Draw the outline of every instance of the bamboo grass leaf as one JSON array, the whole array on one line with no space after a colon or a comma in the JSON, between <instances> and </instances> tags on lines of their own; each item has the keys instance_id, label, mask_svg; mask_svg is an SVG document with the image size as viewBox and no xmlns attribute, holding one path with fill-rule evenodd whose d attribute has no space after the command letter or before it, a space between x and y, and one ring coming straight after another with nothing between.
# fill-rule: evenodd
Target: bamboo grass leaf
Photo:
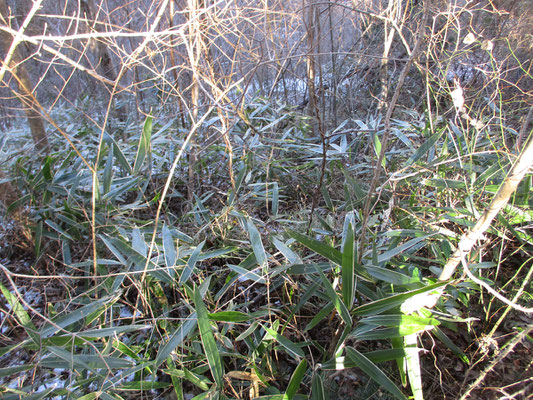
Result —
<instances>
[{"instance_id":1,"label":"bamboo grass leaf","mask_svg":"<svg viewBox=\"0 0 533 400\"><path fill-rule=\"evenodd\" d=\"M355 295L356 287L355 262L354 250L355 246L354 233L353 227L351 223L349 223L344 243L344 247L342 253L342 291L344 303L349 310L352 307Z\"/></svg>"},{"instance_id":2,"label":"bamboo grass leaf","mask_svg":"<svg viewBox=\"0 0 533 400\"><path fill-rule=\"evenodd\" d=\"M158 352L155 361L155 367L158 367L161 363L165 361L176 348L183 343L183 342L197 326L197 317L196 313L192 313L186 320L184 320L174 332L168 342L161 347Z\"/></svg>"},{"instance_id":3,"label":"bamboo grass leaf","mask_svg":"<svg viewBox=\"0 0 533 400\"><path fill-rule=\"evenodd\" d=\"M292 400L298 391L301 384L303 378L307 370L307 359L302 359L292 375L285 393L287 400Z\"/></svg>"},{"instance_id":4,"label":"bamboo grass leaf","mask_svg":"<svg viewBox=\"0 0 533 400\"><path fill-rule=\"evenodd\" d=\"M321 279L323 285L329 298L334 305L338 312L341 317L347 326L352 326L352 319L349 311L343 301L339 297L333 288L331 284L327 278L322 271L322 270L316 267L316 271L317 271Z\"/></svg>"},{"instance_id":5,"label":"bamboo grass leaf","mask_svg":"<svg viewBox=\"0 0 533 400\"><path fill-rule=\"evenodd\" d=\"M135 161L133 170L133 174L137 175L139 172L146 158L150 151L150 147L152 130L152 117L148 116L145 122L139 141L138 148Z\"/></svg>"},{"instance_id":6,"label":"bamboo grass leaf","mask_svg":"<svg viewBox=\"0 0 533 400\"><path fill-rule=\"evenodd\" d=\"M77 309L67 314L54 318L52 323L45 324L41 330L40 334L43 339L50 336L58 331L67 327L98 312L102 312L107 308L113 305L118 299L121 293L116 293L115 296L109 296L103 297Z\"/></svg>"},{"instance_id":7,"label":"bamboo grass leaf","mask_svg":"<svg viewBox=\"0 0 533 400\"><path fill-rule=\"evenodd\" d=\"M199 289L195 287L194 294L194 302L197 314L199 330L200 330L200 335L204 349L213 378L218 388L223 389L223 380L224 370L219 350L218 350L212 330L207 310L204 303Z\"/></svg>"},{"instance_id":8,"label":"bamboo grass leaf","mask_svg":"<svg viewBox=\"0 0 533 400\"><path fill-rule=\"evenodd\" d=\"M10 306L17 319L33 342L38 345L40 341L39 335L37 335L37 329L32 322L29 315L20 302L17 297L13 294L0 282L0 290Z\"/></svg>"},{"instance_id":9,"label":"bamboo grass leaf","mask_svg":"<svg viewBox=\"0 0 533 400\"><path fill-rule=\"evenodd\" d=\"M169 228L165 223L162 229L163 248L164 252L165 260L165 264L169 270L175 265L177 257L177 253L174 244L173 238Z\"/></svg>"},{"instance_id":10,"label":"bamboo grass leaf","mask_svg":"<svg viewBox=\"0 0 533 400\"><path fill-rule=\"evenodd\" d=\"M272 237L272 242L276 248L280 251L290 264L301 264L302 262L301 258L283 242L275 237Z\"/></svg>"},{"instance_id":11,"label":"bamboo grass leaf","mask_svg":"<svg viewBox=\"0 0 533 400\"><path fill-rule=\"evenodd\" d=\"M378 300L365 304L353 310L354 314L362 316L373 315L379 314L396 307L400 306L414 296L420 294L431 292L448 284L448 282L446 281L429 285L423 288L401 293Z\"/></svg>"},{"instance_id":12,"label":"bamboo grass leaf","mask_svg":"<svg viewBox=\"0 0 533 400\"><path fill-rule=\"evenodd\" d=\"M417 333L413 334L404 336L405 349L407 354L405 358L406 362L406 366L412 393L414 400L423 400L422 379L421 373L421 369L418 349L416 348L417 344Z\"/></svg>"},{"instance_id":13,"label":"bamboo grass leaf","mask_svg":"<svg viewBox=\"0 0 533 400\"><path fill-rule=\"evenodd\" d=\"M181 285L187 282L193 273L199 257L204 245L206 241L204 240L195 248L193 252L189 258L185 267L182 272L179 280L179 284Z\"/></svg>"},{"instance_id":14,"label":"bamboo grass leaf","mask_svg":"<svg viewBox=\"0 0 533 400\"><path fill-rule=\"evenodd\" d=\"M405 165L408 166L413 164L428 152L436 143L442 135L445 130L441 129L433 135L423 143L411 157L406 161Z\"/></svg>"},{"instance_id":15,"label":"bamboo grass leaf","mask_svg":"<svg viewBox=\"0 0 533 400\"><path fill-rule=\"evenodd\" d=\"M407 376L406 369L405 356L401 356L403 357L398 357L396 360L397 367L400 375L401 382L403 387L407 387ZM390 339L392 347L395 349L401 349L405 351L404 346L404 342L403 338L399 337L395 337Z\"/></svg>"},{"instance_id":16,"label":"bamboo grass leaf","mask_svg":"<svg viewBox=\"0 0 533 400\"><path fill-rule=\"evenodd\" d=\"M348 346L346 349L347 356L363 370L368 376L393 395L398 399L403 400L407 400L407 398L390 379L386 376L384 372L379 369L375 364L362 354L356 350Z\"/></svg>"},{"instance_id":17,"label":"bamboo grass leaf","mask_svg":"<svg viewBox=\"0 0 533 400\"><path fill-rule=\"evenodd\" d=\"M406 353L403 348L398 349L386 349L369 352L362 354L367 358L374 363L382 363L405 357ZM340 356L335 357L320 365L322 370L340 370L352 368L357 367L357 363L353 361L348 357Z\"/></svg>"},{"instance_id":18,"label":"bamboo grass leaf","mask_svg":"<svg viewBox=\"0 0 533 400\"><path fill-rule=\"evenodd\" d=\"M305 355L301 348L297 346L291 341L279 333L272 329L266 326L262 325L266 332L279 343L282 347L286 349L288 353L297 359L305 358Z\"/></svg>"},{"instance_id":19,"label":"bamboo grass leaf","mask_svg":"<svg viewBox=\"0 0 533 400\"><path fill-rule=\"evenodd\" d=\"M325 394L324 385L323 380L320 374L321 373L315 372L312 379L311 396L311 400L326 400L327 398Z\"/></svg>"},{"instance_id":20,"label":"bamboo grass leaf","mask_svg":"<svg viewBox=\"0 0 533 400\"><path fill-rule=\"evenodd\" d=\"M249 218L246 225L249 234L250 240L254 254L258 264L263 270L265 272L268 265L266 253L261 239L261 235L253 223Z\"/></svg>"},{"instance_id":21,"label":"bamboo grass leaf","mask_svg":"<svg viewBox=\"0 0 533 400\"><path fill-rule=\"evenodd\" d=\"M104 171L104 177L103 181L104 189L103 191L104 195L108 193L110 191L111 187L113 172L113 162L114 146L109 146L109 150Z\"/></svg>"},{"instance_id":22,"label":"bamboo grass leaf","mask_svg":"<svg viewBox=\"0 0 533 400\"><path fill-rule=\"evenodd\" d=\"M209 313L208 316L210 320L218 321L223 322L231 322L235 323L246 322L254 318L248 314L236 311L223 311L221 312L213 313Z\"/></svg>"},{"instance_id":23,"label":"bamboo grass leaf","mask_svg":"<svg viewBox=\"0 0 533 400\"><path fill-rule=\"evenodd\" d=\"M306 331L310 330L314 327L319 323L332 312L335 307L333 303L334 302L329 302L326 306L321 309L312 319L305 328L304 331Z\"/></svg>"},{"instance_id":24,"label":"bamboo grass leaf","mask_svg":"<svg viewBox=\"0 0 533 400\"><path fill-rule=\"evenodd\" d=\"M274 182L273 184L272 191L272 214L275 218L276 217L278 216L279 206L279 187L278 182Z\"/></svg>"},{"instance_id":25,"label":"bamboo grass leaf","mask_svg":"<svg viewBox=\"0 0 533 400\"><path fill-rule=\"evenodd\" d=\"M329 260L339 265L342 265L342 254L340 251L333 248L321 242L316 240L300 234L294 231L290 230L286 232L292 237L305 246L311 250L323 256Z\"/></svg>"}]
</instances>

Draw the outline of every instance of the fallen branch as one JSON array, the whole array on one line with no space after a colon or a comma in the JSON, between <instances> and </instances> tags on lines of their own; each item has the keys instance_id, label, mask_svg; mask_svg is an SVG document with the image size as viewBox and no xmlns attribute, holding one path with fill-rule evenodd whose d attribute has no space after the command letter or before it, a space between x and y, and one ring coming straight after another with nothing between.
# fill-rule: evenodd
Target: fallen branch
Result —
<instances>
[{"instance_id":1,"label":"fallen branch","mask_svg":"<svg viewBox=\"0 0 533 400\"><path fill-rule=\"evenodd\" d=\"M466 232L461 238L456 250L446 263L439 278L440 281L445 281L451 278L463 257L466 257L477 241L490 226L495 217L508 202L510 198L529 169L533 166L533 139L530 139L525 148L519 156L490 204L486 209L473 228Z\"/></svg>"}]
</instances>

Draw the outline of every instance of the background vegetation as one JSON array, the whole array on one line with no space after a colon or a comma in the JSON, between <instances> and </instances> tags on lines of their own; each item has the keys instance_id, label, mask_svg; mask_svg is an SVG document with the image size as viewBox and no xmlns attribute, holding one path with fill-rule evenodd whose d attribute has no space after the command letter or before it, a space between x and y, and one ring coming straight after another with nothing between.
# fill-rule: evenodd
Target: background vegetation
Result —
<instances>
[{"instance_id":1,"label":"background vegetation","mask_svg":"<svg viewBox=\"0 0 533 400\"><path fill-rule=\"evenodd\" d=\"M0 129L0 361L0 393L3 398L121 399L132 398L225 399L526 398L533 391L532 336L533 213L531 207L533 148L532 8L530 0L471 1L387 0L320 1L102 0L18 1L0 0Z\"/></svg>"}]
</instances>

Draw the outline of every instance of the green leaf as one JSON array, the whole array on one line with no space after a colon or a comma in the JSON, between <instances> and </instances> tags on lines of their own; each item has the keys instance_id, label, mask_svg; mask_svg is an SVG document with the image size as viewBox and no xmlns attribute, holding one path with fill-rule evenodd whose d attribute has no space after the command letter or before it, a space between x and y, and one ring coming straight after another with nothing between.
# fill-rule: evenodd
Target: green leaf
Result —
<instances>
[{"instance_id":1,"label":"green leaf","mask_svg":"<svg viewBox=\"0 0 533 400\"><path fill-rule=\"evenodd\" d=\"M411 165L423 156L432 148L442 135L445 129L441 129L433 135L417 149L417 151L406 161L405 166L410 166Z\"/></svg>"},{"instance_id":2,"label":"green leaf","mask_svg":"<svg viewBox=\"0 0 533 400\"><path fill-rule=\"evenodd\" d=\"M249 321L254 318L251 315L244 313L236 311L223 311L221 312L213 313L209 313L208 316L210 320L218 321L223 322L231 322L236 323Z\"/></svg>"},{"instance_id":3,"label":"green leaf","mask_svg":"<svg viewBox=\"0 0 533 400\"><path fill-rule=\"evenodd\" d=\"M170 386L170 382L147 381L134 381L128 382L121 383L117 389L127 391L142 391L166 388Z\"/></svg>"},{"instance_id":4,"label":"green leaf","mask_svg":"<svg viewBox=\"0 0 533 400\"><path fill-rule=\"evenodd\" d=\"M151 325L125 325L121 326L98 329L93 329L77 333L80 337L89 338L100 338L119 335L119 334L131 332L138 332L142 330L151 328Z\"/></svg>"},{"instance_id":5,"label":"green leaf","mask_svg":"<svg viewBox=\"0 0 533 400\"><path fill-rule=\"evenodd\" d=\"M139 143L133 170L133 174L138 174L142 166L147 155L150 151L150 147L152 128L152 117L148 116L143 127L143 130L140 137Z\"/></svg>"},{"instance_id":6,"label":"green leaf","mask_svg":"<svg viewBox=\"0 0 533 400\"><path fill-rule=\"evenodd\" d=\"M378 130L374 131L373 138L374 149L377 157L379 157L381 150L382 147L381 142L378 135ZM385 156L382 160L382 167L385 168L386 168L386 158Z\"/></svg>"},{"instance_id":7,"label":"green leaf","mask_svg":"<svg viewBox=\"0 0 533 400\"><path fill-rule=\"evenodd\" d=\"M254 272L255 271L250 271L240 266L228 264L228 268L233 271L239 274L239 280L242 281L251 280L257 283L266 284L266 280L262 277Z\"/></svg>"},{"instance_id":8,"label":"green leaf","mask_svg":"<svg viewBox=\"0 0 533 400\"><path fill-rule=\"evenodd\" d=\"M315 372L312 379L311 396L311 400L325 400L327 399L325 393L323 380L320 374L321 373Z\"/></svg>"},{"instance_id":9,"label":"green leaf","mask_svg":"<svg viewBox=\"0 0 533 400\"><path fill-rule=\"evenodd\" d=\"M128 174L132 174L133 171L125 156L117 142L108 133L104 133L104 140L109 143L113 145L113 149L114 155L115 155L117 160L121 166L126 172Z\"/></svg>"},{"instance_id":10,"label":"green leaf","mask_svg":"<svg viewBox=\"0 0 533 400\"><path fill-rule=\"evenodd\" d=\"M294 231L288 230L287 233L292 237L305 246L311 250L319 254L338 265L342 265L342 253L339 251L321 242L300 234Z\"/></svg>"},{"instance_id":11,"label":"green leaf","mask_svg":"<svg viewBox=\"0 0 533 400\"><path fill-rule=\"evenodd\" d=\"M415 315L395 314L394 315L388 314L386 315L376 315L363 317L360 322L366 324L372 325L398 328L400 332L415 332L430 329L441 324L436 318L426 318Z\"/></svg>"},{"instance_id":12,"label":"green leaf","mask_svg":"<svg viewBox=\"0 0 533 400\"><path fill-rule=\"evenodd\" d=\"M103 193L106 194L110 191L111 187L113 172L113 160L114 146L109 146L109 150L105 168L104 171L103 185L104 187Z\"/></svg>"},{"instance_id":13,"label":"green leaf","mask_svg":"<svg viewBox=\"0 0 533 400\"><path fill-rule=\"evenodd\" d=\"M352 326L352 319L349 311L343 301L339 297L333 288L332 285L322 271L322 270L317 267L316 266L316 270L320 277L327 294L332 303L333 303L339 314L347 326Z\"/></svg>"},{"instance_id":14,"label":"green leaf","mask_svg":"<svg viewBox=\"0 0 533 400\"><path fill-rule=\"evenodd\" d=\"M272 237L272 242L276 248L280 251L290 264L301 264L302 262L301 258L284 243L275 237Z\"/></svg>"},{"instance_id":15,"label":"green leaf","mask_svg":"<svg viewBox=\"0 0 533 400\"><path fill-rule=\"evenodd\" d=\"M64 367L66 362L70 368L83 369L91 371L96 371L96 369L105 369L107 370L128 368L133 366L133 362L122 358L99 355L82 355L74 354L70 351L68 351L61 347L55 346L46 346L47 350L57 357L49 356L41 360L41 365L53 368L59 368Z\"/></svg>"},{"instance_id":16,"label":"green leaf","mask_svg":"<svg viewBox=\"0 0 533 400\"><path fill-rule=\"evenodd\" d=\"M278 217L279 203L279 187L277 182L275 182L271 185L273 185L272 190L272 214L274 217Z\"/></svg>"},{"instance_id":17,"label":"green leaf","mask_svg":"<svg viewBox=\"0 0 533 400\"><path fill-rule=\"evenodd\" d=\"M177 253L174 245L174 241L170 230L166 224L164 224L162 230L163 247L165 259L165 264L169 270L170 274L170 268L174 267L176 262L177 257Z\"/></svg>"},{"instance_id":18,"label":"green leaf","mask_svg":"<svg viewBox=\"0 0 533 400\"><path fill-rule=\"evenodd\" d=\"M378 265L388 261L392 258L398 255L403 253L420 242L430 237L436 235L433 233L428 235L414 238L403 244L399 246L385 252L379 255L377 261Z\"/></svg>"},{"instance_id":19,"label":"green leaf","mask_svg":"<svg viewBox=\"0 0 533 400\"><path fill-rule=\"evenodd\" d=\"M441 341L457 356L466 364L470 364L470 360L469 359L459 347L438 327L434 327L436 328L431 332Z\"/></svg>"},{"instance_id":20,"label":"green leaf","mask_svg":"<svg viewBox=\"0 0 533 400\"><path fill-rule=\"evenodd\" d=\"M420 279L417 277L412 277L404 274L400 272L391 270L384 268L371 265L364 265L363 269L364 268L370 276L371 276L382 281L396 285L410 285L420 283Z\"/></svg>"},{"instance_id":21,"label":"green leaf","mask_svg":"<svg viewBox=\"0 0 533 400\"><path fill-rule=\"evenodd\" d=\"M224 370L219 350L218 350L213 333L211 329L211 324L208 317L208 313L203 301L201 294L198 288L195 288L194 293L194 302L197 314L199 330L204 349L213 378L219 388L223 388L223 380Z\"/></svg>"},{"instance_id":22,"label":"green leaf","mask_svg":"<svg viewBox=\"0 0 533 400\"><path fill-rule=\"evenodd\" d=\"M102 392L93 392L86 395L79 397L78 400L92 400L99 399L102 394Z\"/></svg>"},{"instance_id":23,"label":"green leaf","mask_svg":"<svg viewBox=\"0 0 533 400\"><path fill-rule=\"evenodd\" d=\"M33 342L36 344L40 344L40 338L38 334L36 328L32 322L28 314L16 296L14 295L0 282L0 290L6 299L12 310L17 319Z\"/></svg>"},{"instance_id":24,"label":"green leaf","mask_svg":"<svg viewBox=\"0 0 533 400\"><path fill-rule=\"evenodd\" d=\"M344 247L342 253L342 290L344 303L349 310L352 307L355 295L356 286L355 263L354 249L355 247L354 232L352 224L349 222L344 243Z\"/></svg>"},{"instance_id":25,"label":"green leaf","mask_svg":"<svg viewBox=\"0 0 533 400\"><path fill-rule=\"evenodd\" d=\"M273 338L284 348L288 351L288 353L297 359L304 358L305 355L301 348L297 346L291 341L279 333L272 329L266 326L261 325L269 335Z\"/></svg>"},{"instance_id":26,"label":"green leaf","mask_svg":"<svg viewBox=\"0 0 533 400\"><path fill-rule=\"evenodd\" d=\"M4 368L0 368L0 377L4 377L15 374L16 373L24 371L29 370L35 367L35 364L25 364L27 365L22 365L11 367Z\"/></svg>"},{"instance_id":27,"label":"green leaf","mask_svg":"<svg viewBox=\"0 0 533 400\"><path fill-rule=\"evenodd\" d=\"M229 196L228 203L229 206L232 206L238 193L240 189L247 170L246 166L243 162L240 170L237 176L235 188L230 194Z\"/></svg>"},{"instance_id":28,"label":"green leaf","mask_svg":"<svg viewBox=\"0 0 533 400\"><path fill-rule=\"evenodd\" d=\"M39 258L41 255L41 250L43 231L43 222L41 219L37 224L35 230L35 250L34 250L36 258Z\"/></svg>"},{"instance_id":29,"label":"green leaf","mask_svg":"<svg viewBox=\"0 0 533 400\"><path fill-rule=\"evenodd\" d=\"M71 312L53 319L53 324L45 324L41 330L40 334L42 338L48 337L60 330L69 326L97 312L102 312L107 308L113 305L118 299L121 293L118 293L114 296L108 296L94 301Z\"/></svg>"},{"instance_id":30,"label":"green leaf","mask_svg":"<svg viewBox=\"0 0 533 400\"><path fill-rule=\"evenodd\" d=\"M267 256L262 242L261 237L259 232L251 220L252 219L247 219L247 230L249 234L250 240L254 254L258 264L263 270L265 272L268 265L267 260Z\"/></svg>"},{"instance_id":31,"label":"green leaf","mask_svg":"<svg viewBox=\"0 0 533 400\"><path fill-rule=\"evenodd\" d=\"M173 369L166 369L162 371L174 377L183 378L190 382L202 390L208 391L211 384L212 386L212 381L211 381L202 375L196 374L192 372L185 368L183 370Z\"/></svg>"},{"instance_id":32,"label":"green leaf","mask_svg":"<svg viewBox=\"0 0 533 400\"><path fill-rule=\"evenodd\" d=\"M347 356L364 372L372 379L398 399L403 400L407 400L407 398L389 378L372 362L366 357L355 349L351 347L347 347L346 352Z\"/></svg>"},{"instance_id":33,"label":"green leaf","mask_svg":"<svg viewBox=\"0 0 533 400\"><path fill-rule=\"evenodd\" d=\"M205 245L206 241L204 240L195 248L193 252L189 258L185 267L182 272L179 280L179 284L181 285L187 282L194 271L197 262L204 245Z\"/></svg>"},{"instance_id":34,"label":"green leaf","mask_svg":"<svg viewBox=\"0 0 533 400\"><path fill-rule=\"evenodd\" d=\"M405 356L404 356L396 358L396 362L400 376L401 382L403 387L407 387L407 376L406 371ZM395 337L390 339L391 344L394 349L400 349L404 350L404 341L402 337Z\"/></svg>"},{"instance_id":35,"label":"green leaf","mask_svg":"<svg viewBox=\"0 0 533 400\"><path fill-rule=\"evenodd\" d=\"M422 380L421 373L421 369L418 349L416 348L417 344L417 334L415 333L404 337L405 349L407 354L405 358L406 360L407 371L412 392L414 400L423 400Z\"/></svg>"},{"instance_id":36,"label":"green leaf","mask_svg":"<svg viewBox=\"0 0 533 400\"><path fill-rule=\"evenodd\" d=\"M293 373L289 382L287 389L285 393L287 400L292 400L298 391L302 380L307 370L307 361L304 357L301 361Z\"/></svg>"},{"instance_id":37,"label":"green leaf","mask_svg":"<svg viewBox=\"0 0 533 400\"><path fill-rule=\"evenodd\" d=\"M169 357L172 352L183 342L196 327L197 323L197 318L196 313L192 313L188 318L183 321L175 331L167 343L160 348L157 354L155 362L155 368L156 368Z\"/></svg>"},{"instance_id":38,"label":"green leaf","mask_svg":"<svg viewBox=\"0 0 533 400\"><path fill-rule=\"evenodd\" d=\"M330 196L326 185L322 185L321 187L321 191L327 208L329 209L327 210L333 211L334 209L333 203Z\"/></svg>"},{"instance_id":39,"label":"green leaf","mask_svg":"<svg viewBox=\"0 0 533 400\"><path fill-rule=\"evenodd\" d=\"M74 241L74 240L70 234L69 234L58 225L54 222L48 219L44 221L46 222L45 223L61 235L70 240Z\"/></svg>"},{"instance_id":40,"label":"green leaf","mask_svg":"<svg viewBox=\"0 0 533 400\"><path fill-rule=\"evenodd\" d=\"M388 310L401 305L408 300L418 294L431 292L448 284L447 281L426 286L426 287L406 292L391 296L365 304L353 310L354 314L362 316L375 315L382 313Z\"/></svg>"},{"instance_id":41,"label":"green leaf","mask_svg":"<svg viewBox=\"0 0 533 400\"><path fill-rule=\"evenodd\" d=\"M329 302L326 306L321 309L312 319L305 328L304 331L308 331L314 327L326 317L330 314L335 307L333 303L334 302Z\"/></svg>"},{"instance_id":42,"label":"green leaf","mask_svg":"<svg viewBox=\"0 0 533 400\"><path fill-rule=\"evenodd\" d=\"M405 357L406 353L402 347L401 349L390 349L378 350L370 352L364 353L364 356L374 363L382 363ZM321 369L326 370L340 370L352 368L357 367L357 364L348 357L339 356L331 359L321 365Z\"/></svg>"}]
</instances>

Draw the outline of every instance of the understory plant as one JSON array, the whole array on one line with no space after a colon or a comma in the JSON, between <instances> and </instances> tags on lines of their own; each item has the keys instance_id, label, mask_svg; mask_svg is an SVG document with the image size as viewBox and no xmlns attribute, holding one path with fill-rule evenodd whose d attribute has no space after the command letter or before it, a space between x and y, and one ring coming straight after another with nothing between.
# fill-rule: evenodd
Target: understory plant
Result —
<instances>
[{"instance_id":1,"label":"understory plant","mask_svg":"<svg viewBox=\"0 0 533 400\"><path fill-rule=\"evenodd\" d=\"M6 302L1 310L20 339L0 348L0 356L7 359L22 351L29 361L0 369L3 399L36 398L115 399L172 394L179 399L260 398L264 399L339 398L335 376L352 369L364 383L353 389L352 398L370 397L382 390L386 398L423 398L424 384L422 365L426 338L438 341L468 367L471 360L451 337L457 329L468 329L473 321L469 311L475 301L488 309L496 306L479 299L480 285L468 279L438 280L442 269L454 251L462 233L472 227L501 185L514 159L500 149L502 138L493 128L461 127L449 121L409 112L393 123L393 136L382 165L386 176L376 193L366 192L383 131L381 119L345 120L329 132L327 142L312 136L307 120L291 108L259 98L248 104L243 121L237 121L230 133L233 147L235 185L229 184L226 148L199 134L207 143L193 167L197 183L192 202L186 200L188 160L176 156L188 145L174 133L184 131L177 120L148 117L141 127L131 126L128 140L103 131L100 142L97 134L81 127L75 137L78 153L60 143L51 143L55 150L40 161L21 155L11 166L17 171L16 184L24 195L12 207L28 207L33 226L37 279L50 280L67 291L46 304L32 305L25 298L22 277L2 263L3 280L0 288ZM512 242L530 258L532 237L526 228L531 222L531 173L519 185L512 200L486 234L493 248ZM497 283L504 259L502 252L478 251L469 255L470 271L489 285ZM369 216L362 215L362 204L369 195L375 203ZM312 198L318 195L312 226L307 229ZM531 266L524 263L516 275L529 280ZM324 186L315 191L325 156ZM92 169L85 162L99 153L99 163ZM218 115L208 115L209 126L218 127ZM444 293L434 305L435 293Z\"/></svg>"}]
</instances>

